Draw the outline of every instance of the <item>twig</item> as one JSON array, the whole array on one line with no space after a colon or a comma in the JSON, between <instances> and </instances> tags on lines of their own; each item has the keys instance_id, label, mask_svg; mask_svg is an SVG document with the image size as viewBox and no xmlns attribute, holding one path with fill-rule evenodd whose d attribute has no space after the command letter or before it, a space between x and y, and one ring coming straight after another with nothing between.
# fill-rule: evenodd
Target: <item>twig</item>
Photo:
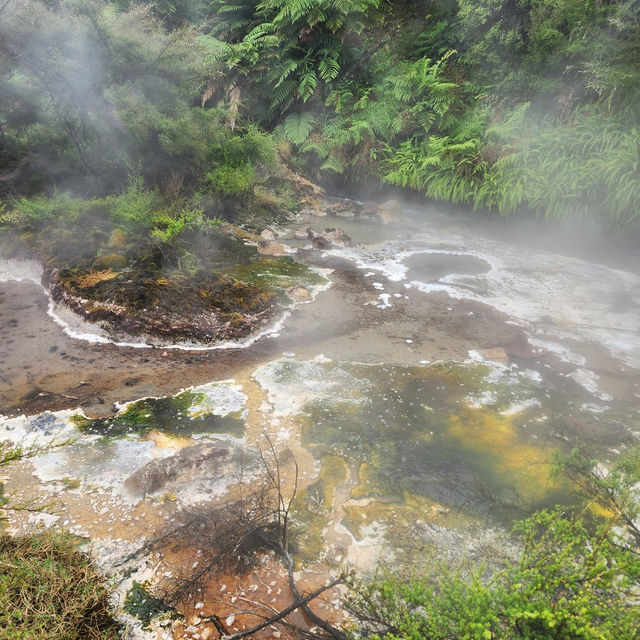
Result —
<instances>
[{"instance_id":1,"label":"twig","mask_svg":"<svg viewBox=\"0 0 640 640\"><path fill-rule=\"evenodd\" d=\"M310 594L281 611L276 615L249 629L229 635L223 635L224 640L236 640L251 635L272 624L284 618L297 609L307 606L309 602L317 597L324 592L332 588L343 581L343 578L337 578L328 584L316 590ZM210 620L215 623L214 619L218 616L211 616L202 619Z\"/></svg>"},{"instance_id":2,"label":"twig","mask_svg":"<svg viewBox=\"0 0 640 640\"><path fill-rule=\"evenodd\" d=\"M44 390L34 385L34 388L41 396L46 395L56 396L77 401L79 398L77 397L61 393L49 391Z\"/></svg>"}]
</instances>

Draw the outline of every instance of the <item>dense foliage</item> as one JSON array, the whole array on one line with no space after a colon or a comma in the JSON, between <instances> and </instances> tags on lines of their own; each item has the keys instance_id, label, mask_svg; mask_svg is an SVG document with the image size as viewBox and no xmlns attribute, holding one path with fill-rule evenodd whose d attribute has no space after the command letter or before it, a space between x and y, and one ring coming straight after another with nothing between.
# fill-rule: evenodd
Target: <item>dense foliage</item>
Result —
<instances>
[{"instance_id":1,"label":"dense foliage","mask_svg":"<svg viewBox=\"0 0 640 640\"><path fill-rule=\"evenodd\" d=\"M9 0L0 6L0 194L6 197L58 190L100 196L116 193L138 179L170 200L194 196L216 200L216 216L238 200L246 208L262 167L274 163L276 142L265 130L294 146L293 165L320 178L351 184L371 181L416 190L432 198L492 209L504 214L533 212L553 219L582 218L638 227L640 116L637 95L640 78L640 3L636 0L459 0L453 3L442 0L259 0L158 0L150 3L122 0L53 3L40 0Z\"/></svg>"},{"instance_id":2,"label":"dense foliage","mask_svg":"<svg viewBox=\"0 0 640 640\"><path fill-rule=\"evenodd\" d=\"M639 509L640 449L636 447L623 456L608 472L584 455L576 452L558 462L558 469L573 479L588 501L606 509L595 523L586 508L578 512L560 510L539 512L516 527L516 539L521 549L517 561L506 559L501 569L494 557L486 567L465 563L455 566L432 563L408 576L390 574L367 584L357 584L349 606L358 624L355 636L392 640L605 640L634 640L639 637L640 617L637 596L640 585L640 550L637 519Z\"/></svg>"},{"instance_id":3,"label":"dense foliage","mask_svg":"<svg viewBox=\"0 0 640 640\"><path fill-rule=\"evenodd\" d=\"M215 1L212 35L220 38L219 59L226 63L236 95L245 96L241 112L272 127L297 147L303 166L320 177L338 173L348 183L373 179L422 192L432 198L496 210L504 214L530 211L556 220L572 217L603 219L621 225L638 226L640 116L636 96L640 78L639 3L634 1L592 2L581 0L494 0L443 2L436 0L409 2L297 0L252 3Z\"/></svg>"}]
</instances>

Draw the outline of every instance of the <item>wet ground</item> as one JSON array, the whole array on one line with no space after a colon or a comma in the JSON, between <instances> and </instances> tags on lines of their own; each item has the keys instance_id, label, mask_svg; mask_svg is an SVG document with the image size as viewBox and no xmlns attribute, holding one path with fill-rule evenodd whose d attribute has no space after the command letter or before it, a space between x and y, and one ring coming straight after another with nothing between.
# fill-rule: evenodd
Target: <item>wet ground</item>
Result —
<instances>
[{"instance_id":1,"label":"wet ground","mask_svg":"<svg viewBox=\"0 0 640 640\"><path fill-rule=\"evenodd\" d=\"M172 520L179 504L206 504L220 499L237 484L239 469L247 479L256 469L246 452L269 437L283 463L284 487L292 490L294 460L299 469L298 492L291 511L297 528L296 556L301 580L312 588L345 562L367 572L380 560L413 561L427 553L488 557L507 552L506 531L526 511L573 499L570 488L549 479L551 453L587 444L605 464L638 438L640 426L640 280L633 257L608 254L604 264L582 260L568 243L544 252L539 238L518 234L507 240L502 226L494 232L470 218L454 218L436 210L406 210L402 221L386 226L374 221L314 217L291 224L291 229L342 227L356 245L323 252L311 249L304 240L290 241L299 261L330 271L330 284L310 303L295 306L281 324L249 346L197 351L112 345L71 337L65 314L52 308L36 277L16 282L16 269L5 265L0 290L0 416L0 437L41 443L75 441L8 470L7 489L18 499L56 502L42 513L17 515L11 524L16 532L39 522L61 526L93 539L93 552L105 570L119 572L117 561ZM234 616L229 628L246 626L251 618L232 614L239 601L277 609L287 598L286 576L269 560L263 570L240 579L229 574L210 584L202 606L189 612ZM163 558L149 558L118 590L123 596L133 583L176 572L178 564L200 562L194 549ZM175 637L193 637L204 628L193 622L174 629ZM149 637L169 637L168 626ZM318 604L333 612L334 601Z\"/></svg>"}]
</instances>

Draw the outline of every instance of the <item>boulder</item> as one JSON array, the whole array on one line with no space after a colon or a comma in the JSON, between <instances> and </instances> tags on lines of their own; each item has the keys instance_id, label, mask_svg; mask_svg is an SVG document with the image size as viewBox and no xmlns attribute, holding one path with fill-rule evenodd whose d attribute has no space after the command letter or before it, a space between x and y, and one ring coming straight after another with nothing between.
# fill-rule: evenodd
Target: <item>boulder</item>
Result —
<instances>
[{"instance_id":1,"label":"boulder","mask_svg":"<svg viewBox=\"0 0 640 640\"><path fill-rule=\"evenodd\" d=\"M310 228L306 230L307 238L311 239L313 248L321 250L328 249L334 247L343 247L352 246L352 240L341 228L327 228L323 233L317 233Z\"/></svg>"},{"instance_id":2,"label":"boulder","mask_svg":"<svg viewBox=\"0 0 640 640\"><path fill-rule=\"evenodd\" d=\"M330 243L331 246L342 247L352 246L352 240L342 229L338 228L328 228L322 233L318 235Z\"/></svg>"},{"instance_id":3,"label":"boulder","mask_svg":"<svg viewBox=\"0 0 640 640\"><path fill-rule=\"evenodd\" d=\"M297 302L307 302L312 300L312 296L310 292L304 287L300 285L295 285L290 287L285 290L285 295L290 299Z\"/></svg>"},{"instance_id":4,"label":"boulder","mask_svg":"<svg viewBox=\"0 0 640 640\"><path fill-rule=\"evenodd\" d=\"M264 229L260 234L263 239L268 240L275 240L275 236L274 232L269 229Z\"/></svg>"},{"instance_id":5,"label":"boulder","mask_svg":"<svg viewBox=\"0 0 640 640\"><path fill-rule=\"evenodd\" d=\"M389 200L379 205L378 210L378 215L381 221L386 224L397 222L402 218L402 211L400 203L396 200Z\"/></svg>"},{"instance_id":6,"label":"boulder","mask_svg":"<svg viewBox=\"0 0 640 640\"><path fill-rule=\"evenodd\" d=\"M285 246L273 240L262 240L258 245L258 253L262 255L271 256L282 256L287 255L287 251Z\"/></svg>"},{"instance_id":7,"label":"boulder","mask_svg":"<svg viewBox=\"0 0 640 640\"><path fill-rule=\"evenodd\" d=\"M356 202L349 200L342 200L329 204L326 208L328 213L339 217L352 218L357 217L359 213L359 206Z\"/></svg>"},{"instance_id":8,"label":"boulder","mask_svg":"<svg viewBox=\"0 0 640 640\"><path fill-rule=\"evenodd\" d=\"M213 474L217 468L230 457L229 449L218 444L211 444L207 443L186 447L174 455L164 458L152 461L136 471L125 480L125 487L132 495L143 496L153 493L162 489L169 483L195 470L204 469Z\"/></svg>"},{"instance_id":9,"label":"boulder","mask_svg":"<svg viewBox=\"0 0 640 640\"><path fill-rule=\"evenodd\" d=\"M362 206L361 211L361 215L370 217L379 215L379 204L374 201L366 201Z\"/></svg>"},{"instance_id":10,"label":"boulder","mask_svg":"<svg viewBox=\"0 0 640 640\"><path fill-rule=\"evenodd\" d=\"M112 248L124 248L127 243L127 238L126 234L123 230L119 229L114 229L111 233L108 246Z\"/></svg>"},{"instance_id":11,"label":"boulder","mask_svg":"<svg viewBox=\"0 0 640 640\"><path fill-rule=\"evenodd\" d=\"M331 242L325 238L321 235L315 235L312 239L312 248L319 250L323 250L331 248Z\"/></svg>"},{"instance_id":12,"label":"boulder","mask_svg":"<svg viewBox=\"0 0 640 640\"><path fill-rule=\"evenodd\" d=\"M280 240L290 240L294 239L295 235L293 230L288 228L284 228L277 231L277 238Z\"/></svg>"}]
</instances>

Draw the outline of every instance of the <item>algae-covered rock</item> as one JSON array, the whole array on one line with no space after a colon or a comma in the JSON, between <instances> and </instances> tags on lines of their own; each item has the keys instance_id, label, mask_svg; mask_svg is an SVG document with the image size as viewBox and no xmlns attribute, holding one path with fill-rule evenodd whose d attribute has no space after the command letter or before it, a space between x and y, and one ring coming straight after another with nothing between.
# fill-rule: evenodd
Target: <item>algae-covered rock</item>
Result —
<instances>
[{"instance_id":1,"label":"algae-covered rock","mask_svg":"<svg viewBox=\"0 0 640 640\"><path fill-rule=\"evenodd\" d=\"M276 294L261 287L236 280L215 270L201 269L191 275L175 270L167 272L162 267L162 256L152 251L121 272L74 269L65 269L49 274L51 295L55 301L66 305L92 322L106 322L115 329L134 335L144 334L173 340L184 339L208 343L221 340L242 338L271 318L280 305Z\"/></svg>"},{"instance_id":2,"label":"algae-covered rock","mask_svg":"<svg viewBox=\"0 0 640 640\"><path fill-rule=\"evenodd\" d=\"M121 270L126 267L127 263L127 259L122 255L116 253L112 253L100 257L99 262L107 268L111 269L116 271Z\"/></svg>"},{"instance_id":3,"label":"algae-covered rock","mask_svg":"<svg viewBox=\"0 0 640 640\"><path fill-rule=\"evenodd\" d=\"M125 232L120 229L114 229L111 233L109 240L108 246L112 248L124 248L127 243L127 236Z\"/></svg>"}]
</instances>

